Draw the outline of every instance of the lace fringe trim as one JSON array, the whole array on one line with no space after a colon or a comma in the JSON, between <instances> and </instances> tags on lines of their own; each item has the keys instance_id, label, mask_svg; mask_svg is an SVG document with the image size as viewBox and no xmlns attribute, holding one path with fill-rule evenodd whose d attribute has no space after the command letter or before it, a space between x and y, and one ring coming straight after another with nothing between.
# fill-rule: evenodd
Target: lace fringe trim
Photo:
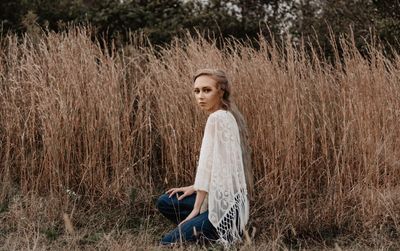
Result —
<instances>
[{"instance_id":1,"label":"lace fringe trim","mask_svg":"<svg viewBox=\"0 0 400 251\"><path fill-rule=\"evenodd\" d=\"M238 193L235 197L235 201L231 207L219 221L216 228L219 238L217 242L221 244L225 247L228 247L233 244L237 242L242 242L242 237L243 231L248 220L248 203L247 196L243 193Z\"/></svg>"}]
</instances>

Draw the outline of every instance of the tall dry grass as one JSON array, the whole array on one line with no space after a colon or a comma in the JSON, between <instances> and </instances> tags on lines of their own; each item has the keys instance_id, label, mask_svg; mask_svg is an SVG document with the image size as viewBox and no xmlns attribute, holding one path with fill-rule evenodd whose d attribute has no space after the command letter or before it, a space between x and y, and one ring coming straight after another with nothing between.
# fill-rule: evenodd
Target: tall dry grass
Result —
<instances>
[{"instance_id":1,"label":"tall dry grass","mask_svg":"<svg viewBox=\"0 0 400 251\"><path fill-rule=\"evenodd\" d=\"M121 49L110 45L106 49L90 39L90 32L82 27L59 34L49 33L33 41L28 35L19 40L14 35L3 37L0 58L0 172L2 201L12 203L12 196L48 196L53 202L46 215L50 221L61 220L60 211L73 211L77 208L98 208L132 204L144 206L150 213L155 196L168 187L193 183L196 167L196 163L206 117L195 105L192 93L191 76L197 68L216 67L227 71L233 85L235 99L247 120L250 129L255 181L255 195L251 205L251 223L262 236L279 240L324 236L325 232L348 234L352 236L383 236L396 239L400 230L400 95L400 55L388 60L377 46L370 46L368 55L360 55L351 40L342 40L336 51L343 51L343 57L337 57L333 64L318 55L318 51L301 46L294 48L288 43L282 46L259 39L260 49L256 50L236 41L227 41L222 49L205 39L188 37L161 48L143 47L140 42L134 42Z\"/></svg>"}]
</instances>

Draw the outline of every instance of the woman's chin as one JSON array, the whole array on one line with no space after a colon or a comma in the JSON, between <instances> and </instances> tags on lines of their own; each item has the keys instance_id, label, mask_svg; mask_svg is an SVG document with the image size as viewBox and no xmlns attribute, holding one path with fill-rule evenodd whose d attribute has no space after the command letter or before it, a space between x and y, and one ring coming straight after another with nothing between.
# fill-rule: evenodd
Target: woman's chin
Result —
<instances>
[{"instance_id":1,"label":"woman's chin","mask_svg":"<svg viewBox=\"0 0 400 251\"><path fill-rule=\"evenodd\" d=\"M199 105L199 108L203 111L207 111L208 109L203 105Z\"/></svg>"}]
</instances>

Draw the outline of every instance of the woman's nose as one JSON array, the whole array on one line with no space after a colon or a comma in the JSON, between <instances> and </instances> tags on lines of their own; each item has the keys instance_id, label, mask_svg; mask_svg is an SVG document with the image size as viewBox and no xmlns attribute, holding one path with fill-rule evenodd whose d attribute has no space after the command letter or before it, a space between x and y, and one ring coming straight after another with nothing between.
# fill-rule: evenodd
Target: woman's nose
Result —
<instances>
[{"instance_id":1,"label":"woman's nose","mask_svg":"<svg viewBox=\"0 0 400 251\"><path fill-rule=\"evenodd\" d=\"M199 95L199 99L204 99L204 92L200 92Z\"/></svg>"}]
</instances>

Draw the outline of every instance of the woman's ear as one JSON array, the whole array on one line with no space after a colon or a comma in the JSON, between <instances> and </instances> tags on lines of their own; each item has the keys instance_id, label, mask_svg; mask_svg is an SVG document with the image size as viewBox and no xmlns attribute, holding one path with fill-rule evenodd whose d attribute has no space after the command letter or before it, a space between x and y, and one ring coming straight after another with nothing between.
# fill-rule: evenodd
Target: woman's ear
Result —
<instances>
[{"instance_id":1,"label":"woman's ear","mask_svg":"<svg viewBox=\"0 0 400 251\"><path fill-rule=\"evenodd\" d=\"M219 97L222 98L225 92L223 89L219 89Z\"/></svg>"}]
</instances>

